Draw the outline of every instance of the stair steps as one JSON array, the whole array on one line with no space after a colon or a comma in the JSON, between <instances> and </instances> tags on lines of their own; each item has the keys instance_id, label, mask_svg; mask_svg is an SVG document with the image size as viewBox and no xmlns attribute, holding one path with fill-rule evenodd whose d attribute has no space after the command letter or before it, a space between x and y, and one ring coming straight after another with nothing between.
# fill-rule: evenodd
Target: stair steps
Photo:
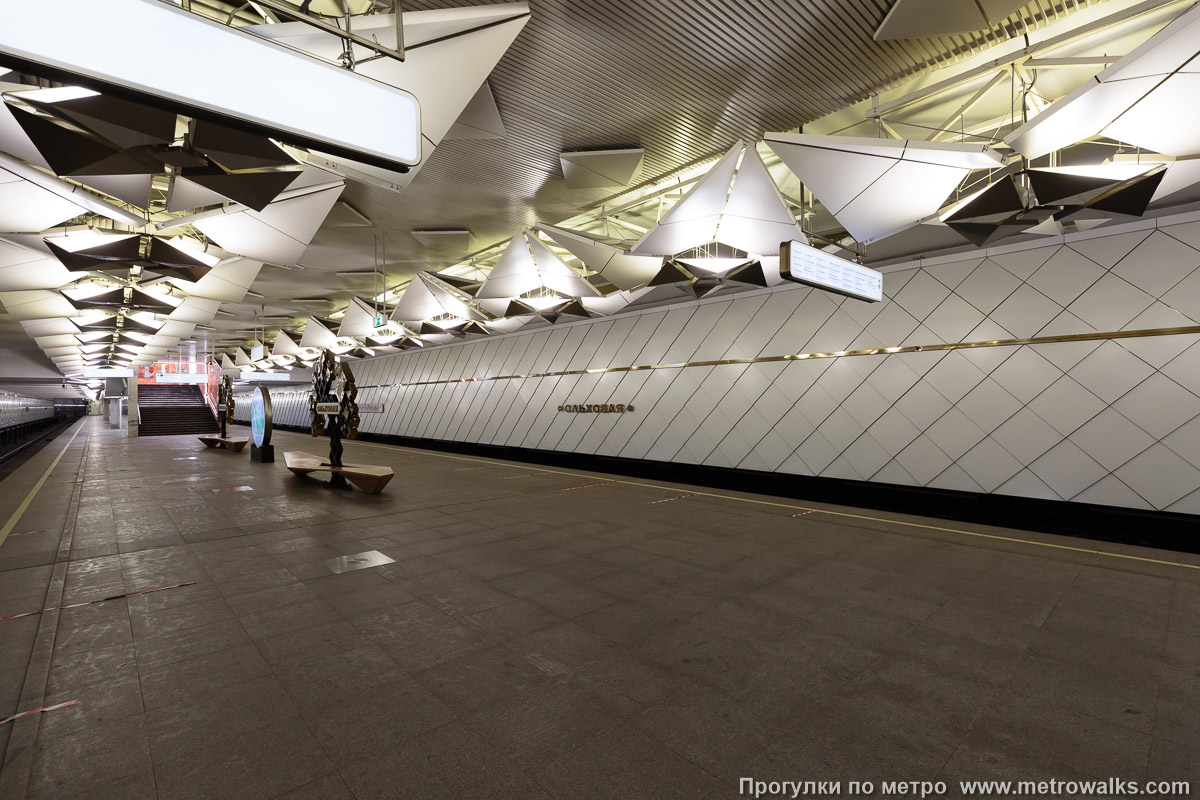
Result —
<instances>
[{"instance_id":1,"label":"stair steps","mask_svg":"<svg viewBox=\"0 0 1200 800\"><path fill-rule=\"evenodd\" d=\"M191 385L144 385L138 387L138 408L140 415L138 436L152 436L213 433L218 431L217 422L200 389Z\"/></svg>"}]
</instances>

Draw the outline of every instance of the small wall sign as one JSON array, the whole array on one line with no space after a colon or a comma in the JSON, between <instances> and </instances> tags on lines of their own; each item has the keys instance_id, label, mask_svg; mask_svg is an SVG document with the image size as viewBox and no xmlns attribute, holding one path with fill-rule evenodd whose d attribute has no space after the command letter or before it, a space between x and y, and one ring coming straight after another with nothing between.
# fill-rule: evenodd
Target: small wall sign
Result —
<instances>
[{"instance_id":1,"label":"small wall sign","mask_svg":"<svg viewBox=\"0 0 1200 800\"><path fill-rule=\"evenodd\" d=\"M560 405L556 408L559 412L576 413L622 413L633 412L635 409L633 405L603 403L605 404L572 404Z\"/></svg>"}]
</instances>

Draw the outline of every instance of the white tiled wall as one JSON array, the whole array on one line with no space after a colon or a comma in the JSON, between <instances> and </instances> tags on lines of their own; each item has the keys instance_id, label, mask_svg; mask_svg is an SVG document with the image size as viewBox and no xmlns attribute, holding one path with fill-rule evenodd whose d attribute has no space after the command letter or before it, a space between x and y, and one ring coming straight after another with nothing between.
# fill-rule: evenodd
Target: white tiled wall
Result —
<instances>
[{"instance_id":1,"label":"white tiled wall","mask_svg":"<svg viewBox=\"0 0 1200 800\"><path fill-rule=\"evenodd\" d=\"M468 377L966 341L1200 325L1200 221L1181 222L1030 248L977 252L886 273L884 303L868 304L795 286L382 357L353 364L360 388L360 402L384 402L385 414L363 414L363 431L1056 499L1200 514L1200 337L1192 334L798 361L414 386L402 384ZM308 425L307 396L273 394L279 423ZM556 412L561 403L632 403L637 411L621 415L578 415Z\"/></svg>"}]
</instances>

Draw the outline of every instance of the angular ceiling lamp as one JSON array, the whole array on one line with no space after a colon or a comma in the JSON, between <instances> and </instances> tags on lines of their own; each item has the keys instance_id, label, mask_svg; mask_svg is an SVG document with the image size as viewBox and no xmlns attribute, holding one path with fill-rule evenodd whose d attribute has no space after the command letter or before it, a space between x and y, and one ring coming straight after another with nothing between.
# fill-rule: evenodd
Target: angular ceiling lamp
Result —
<instances>
[{"instance_id":1,"label":"angular ceiling lamp","mask_svg":"<svg viewBox=\"0 0 1200 800\"><path fill-rule=\"evenodd\" d=\"M616 188L626 186L636 178L642 167L644 151L641 147L628 149L604 150L559 153L560 163L566 185L571 189L600 188Z\"/></svg>"},{"instance_id":2,"label":"angular ceiling lamp","mask_svg":"<svg viewBox=\"0 0 1200 800\"><path fill-rule=\"evenodd\" d=\"M913 226L935 215L951 193L972 170L1001 168L1006 163L999 153L983 145L778 133L767 133L763 139L788 167L813 193L855 240L866 245Z\"/></svg>"},{"instance_id":3,"label":"angular ceiling lamp","mask_svg":"<svg viewBox=\"0 0 1200 800\"><path fill-rule=\"evenodd\" d=\"M372 334L377 327L381 327L387 319L387 315L379 313L377 309L370 306L364 301L357 297L351 299L343 315L337 334L340 337L364 338Z\"/></svg>"},{"instance_id":4,"label":"angular ceiling lamp","mask_svg":"<svg viewBox=\"0 0 1200 800\"><path fill-rule=\"evenodd\" d=\"M1030 205L1022 188L1012 175L1006 175L994 183L956 203L940 217L941 221L974 244L981 247L1006 236L1027 231L1045 220L1026 217Z\"/></svg>"},{"instance_id":5,"label":"angular ceiling lamp","mask_svg":"<svg viewBox=\"0 0 1200 800\"><path fill-rule=\"evenodd\" d=\"M755 150L739 141L629 250L632 255L654 255L671 257L714 243L762 257L777 257L781 242L802 237L794 217Z\"/></svg>"},{"instance_id":6,"label":"angular ceiling lamp","mask_svg":"<svg viewBox=\"0 0 1200 800\"><path fill-rule=\"evenodd\" d=\"M1031 188L1040 205L1061 205L1064 209L1085 208L1126 216L1142 216L1149 205L1166 173L1166 166L1158 163L1111 163L1097 165L1032 169L1026 171Z\"/></svg>"},{"instance_id":7,"label":"angular ceiling lamp","mask_svg":"<svg viewBox=\"0 0 1200 800\"><path fill-rule=\"evenodd\" d=\"M337 332L338 339L348 339L362 343L364 351L368 349L377 354L396 351L408 343L403 340L411 332L359 298L352 298L344 314Z\"/></svg>"},{"instance_id":8,"label":"angular ceiling lamp","mask_svg":"<svg viewBox=\"0 0 1200 800\"><path fill-rule=\"evenodd\" d=\"M630 249L630 256L659 256L654 273L642 282L648 287L675 286L697 298L732 283L766 286L777 271L780 243L804 237L791 211L754 147L746 147L740 140ZM613 255L612 266L629 266L628 260ZM592 246L593 260L605 250ZM637 265L648 272L650 262ZM567 247L583 248L578 240Z\"/></svg>"},{"instance_id":9,"label":"angular ceiling lamp","mask_svg":"<svg viewBox=\"0 0 1200 800\"><path fill-rule=\"evenodd\" d=\"M362 46L350 44L357 74L389 86L400 87L413 95L420 104L421 163L425 162L476 98L492 70L530 19L528 4L521 2L468 7L406 12L402 18L404 61L373 57L376 53ZM407 186L421 166L417 164L406 173L325 148L313 147L301 157L309 163L336 171L344 176L396 191ZM347 49L343 39L300 23L255 25L245 30L336 63ZM373 14L353 19L353 32L388 48L399 46L393 14ZM493 123L484 123L484 128L495 128ZM360 106L360 114L371 105Z\"/></svg>"},{"instance_id":10,"label":"angular ceiling lamp","mask_svg":"<svg viewBox=\"0 0 1200 800\"><path fill-rule=\"evenodd\" d=\"M538 224L538 229L555 243L568 251L582 262L589 271L596 274L619 289L628 290L644 285L657 274L663 263L662 256L642 256L630 255L627 250L600 241L581 233L552 225Z\"/></svg>"},{"instance_id":11,"label":"angular ceiling lamp","mask_svg":"<svg viewBox=\"0 0 1200 800\"><path fill-rule=\"evenodd\" d=\"M276 365L287 368L291 367L300 360L301 350L285 331L278 330L270 349L270 359Z\"/></svg>"},{"instance_id":12,"label":"angular ceiling lamp","mask_svg":"<svg viewBox=\"0 0 1200 800\"><path fill-rule=\"evenodd\" d=\"M149 208L153 174L174 168L168 199L172 211L233 200L260 211L302 174L302 167L283 150L265 137L245 133L206 120L193 120L185 144L175 145L176 114L75 87L58 89L6 92L4 108L38 156L37 162L47 165L55 174L81 180L92 188L140 208Z\"/></svg>"},{"instance_id":13,"label":"angular ceiling lamp","mask_svg":"<svg viewBox=\"0 0 1200 800\"><path fill-rule=\"evenodd\" d=\"M485 315L455 295L432 274L427 272L418 272L406 287L390 317L394 321L418 326L435 322L440 330L471 320L481 321L487 319Z\"/></svg>"},{"instance_id":14,"label":"angular ceiling lamp","mask_svg":"<svg viewBox=\"0 0 1200 800\"><path fill-rule=\"evenodd\" d=\"M1004 138L1006 142L1027 158L1036 158L1097 135L1159 153L1181 157L1200 153L1200 128L1195 117L1196 98L1200 93L1200 7L1193 6L1155 35Z\"/></svg>"},{"instance_id":15,"label":"angular ceiling lamp","mask_svg":"<svg viewBox=\"0 0 1200 800\"><path fill-rule=\"evenodd\" d=\"M95 231L61 236L43 237L43 243L53 256L70 272L121 272L133 269L146 270L195 282L201 280L220 261L220 257L204 251L198 246L188 245L186 239L179 237L173 242L165 238L147 234L102 234Z\"/></svg>"},{"instance_id":16,"label":"angular ceiling lamp","mask_svg":"<svg viewBox=\"0 0 1200 800\"><path fill-rule=\"evenodd\" d=\"M94 292L78 289L74 291L64 290L63 293L76 309L113 309L122 308L128 311L146 311L170 314L181 301L170 303L164 296L147 292L132 286L128 286Z\"/></svg>"},{"instance_id":17,"label":"angular ceiling lamp","mask_svg":"<svg viewBox=\"0 0 1200 800\"><path fill-rule=\"evenodd\" d=\"M331 349L337 346L337 335L316 318L310 316L306 321L304 330L298 347L305 353L303 360L308 361L308 356L315 351L314 359L324 349Z\"/></svg>"},{"instance_id":18,"label":"angular ceiling lamp","mask_svg":"<svg viewBox=\"0 0 1200 800\"><path fill-rule=\"evenodd\" d=\"M583 296L600 296L599 292L556 256L531 232L523 231L512 239L476 294L478 299L513 300L528 305L539 312L552 306L562 304Z\"/></svg>"},{"instance_id":19,"label":"angular ceiling lamp","mask_svg":"<svg viewBox=\"0 0 1200 800\"><path fill-rule=\"evenodd\" d=\"M977 246L984 246L1014 234L1059 235L1068 228L1083 230L1103 224L1121 216L1142 216L1167 172L1162 163L1111 163L1090 166L1033 169L1006 176L953 206L941 215L940 220Z\"/></svg>"}]
</instances>

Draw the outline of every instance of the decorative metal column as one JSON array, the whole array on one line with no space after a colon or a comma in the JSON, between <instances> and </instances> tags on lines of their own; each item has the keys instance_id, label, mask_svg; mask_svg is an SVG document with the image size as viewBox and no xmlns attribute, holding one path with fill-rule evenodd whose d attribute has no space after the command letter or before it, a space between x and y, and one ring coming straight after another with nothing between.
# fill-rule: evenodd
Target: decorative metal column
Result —
<instances>
[{"instance_id":1,"label":"decorative metal column","mask_svg":"<svg viewBox=\"0 0 1200 800\"><path fill-rule=\"evenodd\" d=\"M360 419L356 402L357 390L351 368L346 364L337 362L333 353L326 348L313 369L313 388L310 398L313 437L321 437L328 428L330 443L330 466L342 468L342 438L354 439L357 435ZM349 488L347 481L339 472L333 472L329 485L339 488Z\"/></svg>"},{"instance_id":2,"label":"decorative metal column","mask_svg":"<svg viewBox=\"0 0 1200 800\"><path fill-rule=\"evenodd\" d=\"M232 419L235 407L235 403L232 386L231 376L224 375L219 385L218 398L218 421L220 429L220 436L223 440L228 438L228 421ZM226 443L220 442L219 447L224 448Z\"/></svg>"}]
</instances>

